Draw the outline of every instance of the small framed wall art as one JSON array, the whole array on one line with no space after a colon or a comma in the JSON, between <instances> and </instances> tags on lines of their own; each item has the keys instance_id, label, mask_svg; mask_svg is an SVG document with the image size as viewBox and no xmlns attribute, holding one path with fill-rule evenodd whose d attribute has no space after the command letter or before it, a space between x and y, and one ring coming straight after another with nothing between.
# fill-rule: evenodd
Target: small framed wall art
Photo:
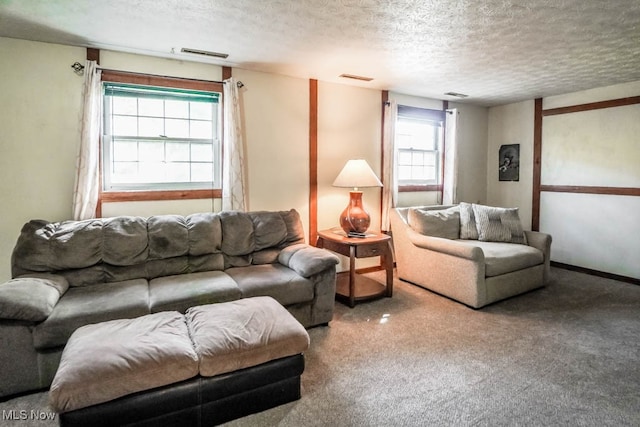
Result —
<instances>
[{"instance_id":1,"label":"small framed wall art","mask_svg":"<svg viewBox=\"0 0 640 427\"><path fill-rule=\"evenodd\" d=\"M499 151L499 181L519 181L519 168L520 144L510 144L508 145L501 145Z\"/></svg>"}]
</instances>

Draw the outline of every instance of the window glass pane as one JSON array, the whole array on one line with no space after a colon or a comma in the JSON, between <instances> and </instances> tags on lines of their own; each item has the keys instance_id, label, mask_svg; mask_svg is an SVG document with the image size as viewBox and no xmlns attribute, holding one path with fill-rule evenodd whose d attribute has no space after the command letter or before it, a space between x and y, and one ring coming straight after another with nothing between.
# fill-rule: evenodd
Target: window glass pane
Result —
<instances>
[{"instance_id":1,"label":"window glass pane","mask_svg":"<svg viewBox=\"0 0 640 427\"><path fill-rule=\"evenodd\" d=\"M189 138L189 120L170 119L166 119L165 124L165 136L172 138Z\"/></svg>"},{"instance_id":2,"label":"window glass pane","mask_svg":"<svg viewBox=\"0 0 640 427\"><path fill-rule=\"evenodd\" d=\"M424 164L429 166L433 166L433 168L436 164L436 158L437 152L434 151L424 152Z\"/></svg>"},{"instance_id":3,"label":"window glass pane","mask_svg":"<svg viewBox=\"0 0 640 427\"><path fill-rule=\"evenodd\" d=\"M168 162L183 161L189 161L190 155L189 143L185 142L166 142L166 159Z\"/></svg>"},{"instance_id":4,"label":"window glass pane","mask_svg":"<svg viewBox=\"0 0 640 427\"><path fill-rule=\"evenodd\" d=\"M133 141L113 141L113 160L117 162L128 161L138 161L138 153L137 142Z\"/></svg>"},{"instance_id":5,"label":"window glass pane","mask_svg":"<svg viewBox=\"0 0 640 427\"><path fill-rule=\"evenodd\" d=\"M191 163L191 180L197 182L209 182L213 181L213 167L212 163Z\"/></svg>"},{"instance_id":6,"label":"window glass pane","mask_svg":"<svg viewBox=\"0 0 640 427\"><path fill-rule=\"evenodd\" d=\"M184 163L167 163L167 181L172 182L190 182L190 164L186 162Z\"/></svg>"},{"instance_id":7,"label":"window glass pane","mask_svg":"<svg viewBox=\"0 0 640 427\"><path fill-rule=\"evenodd\" d=\"M138 168L138 162L113 162L113 172L111 178L112 183L124 183L135 182L137 176Z\"/></svg>"},{"instance_id":8,"label":"window glass pane","mask_svg":"<svg viewBox=\"0 0 640 427\"><path fill-rule=\"evenodd\" d=\"M190 110L190 119L199 119L210 120L212 119L213 109L214 104L201 102L189 102Z\"/></svg>"},{"instance_id":9,"label":"window glass pane","mask_svg":"<svg viewBox=\"0 0 640 427\"><path fill-rule=\"evenodd\" d=\"M165 116L173 118L180 118L189 119L189 103L185 101L171 100L165 100Z\"/></svg>"},{"instance_id":10,"label":"window glass pane","mask_svg":"<svg viewBox=\"0 0 640 427\"><path fill-rule=\"evenodd\" d=\"M190 138L207 139L212 139L213 135L212 121L195 121L191 120L190 123Z\"/></svg>"},{"instance_id":11,"label":"window glass pane","mask_svg":"<svg viewBox=\"0 0 640 427\"><path fill-rule=\"evenodd\" d=\"M400 151L398 157L398 163L401 165L410 165L411 163L412 155L411 157L411 152L404 151Z\"/></svg>"},{"instance_id":12,"label":"window glass pane","mask_svg":"<svg viewBox=\"0 0 640 427\"><path fill-rule=\"evenodd\" d=\"M164 135L164 120L161 118L149 118L139 117L139 136L154 137L159 137Z\"/></svg>"},{"instance_id":13,"label":"window glass pane","mask_svg":"<svg viewBox=\"0 0 640 427\"><path fill-rule=\"evenodd\" d=\"M150 162L163 162L165 158L164 153L164 143L155 141L144 141L139 143L139 153L141 161Z\"/></svg>"},{"instance_id":14,"label":"window glass pane","mask_svg":"<svg viewBox=\"0 0 640 427\"><path fill-rule=\"evenodd\" d=\"M412 136L408 134L399 134L396 136L395 143L396 141L396 146L401 149L407 149L411 148L412 144Z\"/></svg>"},{"instance_id":15,"label":"window glass pane","mask_svg":"<svg viewBox=\"0 0 640 427\"><path fill-rule=\"evenodd\" d=\"M138 105L139 109L138 114L141 116L160 117L164 117L164 102L162 99L142 98L138 98Z\"/></svg>"},{"instance_id":16,"label":"window glass pane","mask_svg":"<svg viewBox=\"0 0 640 427\"><path fill-rule=\"evenodd\" d=\"M192 143L191 146L191 160L200 162L205 161L209 161L207 162L213 161L213 148L212 144L208 144Z\"/></svg>"},{"instance_id":17,"label":"window glass pane","mask_svg":"<svg viewBox=\"0 0 640 427\"><path fill-rule=\"evenodd\" d=\"M137 117L121 116L113 116L112 125L113 127L112 131L113 135L126 136L137 136Z\"/></svg>"},{"instance_id":18,"label":"window glass pane","mask_svg":"<svg viewBox=\"0 0 640 427\"><path fill-rule=\"evenodd\" d=\"M411 178L411 166L399 166L398 171L398 179L401 180L410 180Z\"/></svg>"},{"instance_id":19,"label":"window glass pane","mask_svg":"<svg viewBox=\"0 0 640 427\"><path fill-rule=\"evenodd\" d=\"M138 143L135 141L113 141L113 160L117 162L125 162L129 161L134 162L138 159Z\"/></svg>"},{"instance_id":20,"label":"window glass pane","mask_svg":"<svg viewBox=\"0 0 640 427\"><path fill-rule=\"evenodd\" d=\"M137 115L137 98L114 96L113 99L112 108L114 114L131 115Z\"/></svg>"},{"instance_id":21,"label":"window glass pane","mask_svg":"<svg viewBox=\"0 0 640 427\"><path fill-rule=\"evenodd\" d=\"M148 162L144 161L139 163L139 178L138 182L145 182L152 183L165 182L165 172L166 166L164 163L156 162Z\"/></svg>"}]
</instances>

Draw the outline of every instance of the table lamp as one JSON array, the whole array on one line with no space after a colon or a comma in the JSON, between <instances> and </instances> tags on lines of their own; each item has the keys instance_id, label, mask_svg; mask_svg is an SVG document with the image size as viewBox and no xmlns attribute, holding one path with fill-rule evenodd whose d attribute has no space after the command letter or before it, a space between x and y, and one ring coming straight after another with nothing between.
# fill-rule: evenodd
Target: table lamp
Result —
<instances>
[{"instance_id":1,"label":"table lamp","mask_svg":"<svg viewBox=\"0 0 640 427\"><path fill-rule=\"evenodd\" d=\"M343 230L348 234L364 234L370 224L370 215L364 210L362 200L362 192L357 189L367 187L382 187L382 184L369 165L364 159L348 160L342 170L333 183L334 187L348 187L353 189L350 193L350 200L348 205L340 216L340 224Z\"/></svg>"}]
</instances>

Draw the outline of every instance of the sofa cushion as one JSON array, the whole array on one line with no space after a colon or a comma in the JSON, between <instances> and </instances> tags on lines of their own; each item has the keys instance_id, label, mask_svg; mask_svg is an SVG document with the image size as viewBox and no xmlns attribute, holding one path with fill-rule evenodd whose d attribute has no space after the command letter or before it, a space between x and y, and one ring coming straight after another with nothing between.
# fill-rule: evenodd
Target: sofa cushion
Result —
<instances>
[{"instance_id":1,"label":"sofa cushion","mask_svg":"<svg viewBox=\"0 0 640 427\"><path fill-rule=\"evenodd\" d=\"M186 219L188 232L189 250L189 255L193 256L197 256L221 252L222 236L221 222L218 213L206 212L204 213L197 213L189 215Z\"/></svg>"},{"instance_id":2,"label":"sofa cushion","mask_svg":"<svg viewBox=\"0 0 640 427\"><path fill-rule=\"evenodd\" d=\"M303 353L309 347L309 336L304 327L285 309L271 297L257 297L227 303L193 307L188 310L185 316L191 337L200 362L200 375L208 377L258 365L272 360Z\"/></svg>"},{"instance_id":3,"label":"sofa cushion","mask_svg":"<svg viewBox=\"0 0 640 427\"><path fill-rule=\"evenodd\" d=\"M103 248L103 252L102 257L104 262L114 266L126 266L144 263L147 259L149 252L149 247L147 233L147 223L146 219L141 217L119 216L120 217L107 218L103 220L102 236Z\"/></svg>"},{"instance_id":4,"label":"sofa cushion","mask_svg":"<svg viewBox=\"0 0 640 427\"><path fill-rule=\"evenodd\" d=\"M50 389L50 406L54 411L62 413L102 403L133 393L158 387L192 378L198 374L198 358L192 346L184 316L176 312L163 312L130 319L122 319L84 326L73 334L63 352L59 367Z\"/></svg>"},{"instance_id":5,"label":"sofa cushion","mask_svg":"<svg viewBox=\"0 0 640 427\"><path fill-rule=\"evenodd\" d=\"M478 239L483 241L506 242L526 244L524 232L519 217L517 208L504 208L479 205L474 204L473 209L476 220L476 224L478 232Z\"/></svg>"},{"instance_id":6,"label":"sofa cushion","mask_svg":"<svg viewBox=\"0 0 640 427\"><path fill-rule=\"evenodd\" d=\"M51 314L46 320L35 327L33 334L35 349L55 348L64 345L75 330L87 324L122 318L133 318L148 314L148 282L144 279L137 279L127 281L99 284L84 287L70 288L58 302Z\"/></svg>"},{"instance_id":7,"label":"sofa cushion","mask_svg":"<svg viewBox=\"0 0 640 427\"><path fill-rule=\"evenodd\" d=\"M292 304L311 301L314 296L314 287L313 282L300 276L294 271L280 264L264 264L262 265L254 265L246 267L237 267L226 270L226 272L237 284L244 298L259 296L271 296L284 306Z\"/></svg>"},{"instance_id":8,"label":"sofa cushion","mask_svg":"<svg viewBox=\"0 0 640 427\"><path fill-rule=\"evenodd\" d=\"M162 311L178 311L184 313L188 308L193 306L235 300L241 297L241 292L234 280L221 270L161 277L149 281L149 305L151 313Z\"/></svg>"},{"instance_id":9,"label":"sofa cushion","mask_svg":"<svg viewBox=\"0 0 640 427\"><path fill-rule=\"evenodd\" d=\"M278 246L286 240L287 236L287 226L280 213L278 212L271 212L262 211L249 213L250 218L252 219L254 230L254 238L255 242L254 251L259 251L268 248Z\"/></svg>"},{"instance_id":10,"label":"sofa cushion","mask_svg":"<svg viewBox=\"0 0 640 427\"><path fill-rule=\"evenodd\" d=\"M501 242L491 242L466 240L460 240L461 243L474 246L481 248L484 254L485 262L485 276L488 277L498 276L504 274L538 265L544 263L544 256L541 251L533 247L525 245Z\"/></svg>"},{"instance_id":11,"label":"sofa cushion","mask_svg":"<svg viewBox=\"0 0 640 427\"><path fill-rule=\"evenodd\" d=\"M253 252L255 248L255 244L253 222L251 218L247 213L235 211L225 211L220 213L222 229L222 250L225 255L233 257L247 255Z\"/></svg>"},{"instance_id":12,"label":"sofa cushion","mask_svg":"<svg viewBox=\"0 0 640 427\"><path fill-rule=\"evenodd\" d=\"M189 237L187 225L185 217L177 215L160 215L147 218L147 223L149 247L149 260L163 259L187 255L189 251Z\"/></svg>"},{"instance_id":13,"label":"sofa cushion","mask_svg":"<svg viewBox=\"0 0 640 427\"><path fill-rule=\"evenodd\" d=\"M45 320L51 313L60 298L67 290L69 286L67 280L63 277L51 274L42 273L40 274L33 274L28 277L19 277L0 285L0 318L6 319L32 321L37 322Z\"/></svg>"},{"instance_id":14,"label":"sofa cushion","mask_svg":"<svg viewBox=\"0 0 640 427\"><path fill-rule=\"evenodd\" d=\"M460 211L459 207L452 207L452 208L437 210L424 210L417 208L410 208L407 217L409 226L419 233L427 236L454 239L458 239L460 235Z\"/></svg>"},{"instance_id":15,"label":"sofa cushion","mask_svg":"<svg viewBox=\"0 0 640 427\"><path fill-rule=\"evenodd\" d=\"M472 204L462 202L459 204L460 212L460 239L464 239L477 240L479 236L477 228L476 221Z\"/></svg>"}]
</instances>

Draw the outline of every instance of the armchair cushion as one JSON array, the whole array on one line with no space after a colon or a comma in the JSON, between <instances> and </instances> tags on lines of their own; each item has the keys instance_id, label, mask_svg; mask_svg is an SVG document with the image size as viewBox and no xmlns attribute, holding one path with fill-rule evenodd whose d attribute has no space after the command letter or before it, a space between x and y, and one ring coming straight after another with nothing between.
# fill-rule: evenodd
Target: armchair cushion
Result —
<instances>
[{"instance_id":1,"label":"armchair cushion","mask_svg":"<svg viewBox=\"0 0 640 427\"><path fill-rule=\"evenodd\" d=\"M19 277L0 285L0 318L16 320L32 321L37 322L45 320L52 312L60 297L65 293L69 286L67 280L61 276L50 274L33 274L28 277Z\"/></svg>"},{"instance_id":2,"label":"armchair cushion","mask_svg":"<svg viewBox=\"0 0 640 427\"><path fill-rule=\"evenodd\" d=\"M459 241L463 244L473 247L480 248L484 254L485 274L488 278L512 272L521 270L544 263L544 256L541 251L533 247L526 245L501 242L469 241Z\"/></svg>"}]
</instances>

